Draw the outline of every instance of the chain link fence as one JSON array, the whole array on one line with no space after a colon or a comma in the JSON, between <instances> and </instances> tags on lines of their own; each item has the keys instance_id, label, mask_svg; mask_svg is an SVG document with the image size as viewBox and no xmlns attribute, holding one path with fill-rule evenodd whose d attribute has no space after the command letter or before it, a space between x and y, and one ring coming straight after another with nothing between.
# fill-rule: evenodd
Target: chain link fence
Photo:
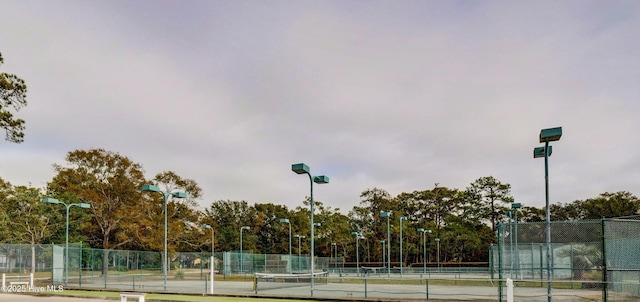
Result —
<instances>
[{"instance_id":1,"label":"chain link fence","mask_svg":"<svg viewBox=\"0 0 640 302\"><path fill-rule=\"evenodd\" d=\"M597 300L610 301L624 301L640 299L640 225L640 221L635 217L623 219L609 219L580 221L550 222L550 242L551 258L547 259L546 222L526 223L512 223L498 225L498 243L491 248L491 275L500 281L500 296L506 279L512 279L516 287L540 287L539 296L546 296L547 274L550 274L552 290L561 289L583 289L586 296L598 296Z\"/></svg>"},{"instance_id":2,"label":"chain link fence","mask_svg":"<svg viewBox=\"0 0 640 302\"><path fill-rule=\"evenodd\" d=\"M640 300L640 220L635 217L585 221L551 222L551 257L547 257L546 222L499 224L497 232L498 242L491 247L488 273L461 268L451 272L437 268L407 268L404 275L386 271L382 268L348 267L342 257L318 257L314 258L316 271L327 272L326 279L319 280L316 295L330 297L403 297L409 293L415 298L434 297L437 293L444 297L455 294L474 295L482 294L479 298L504 298L503 291L507 278L513 280L515 287L513 291L515 300L547 300L547 274L551 275L553 300L579 301L584 300L621 301ZM216 293L245 293L250 292L288 296L309 296L309 284L301 281L297 290L264 288L275 285L266 283L253 285L255 273L274 274L310 274L311 258L307 255L273 254L256 254L251 251L215 253L212 264L210 252L170 252L167 281L162 271L162 253L156 252L83 248L79 243L70 244L66 255L64 245L0 244L0 271L9 283L28 281L32 272L35 285L62 284L66 287L163 292L207 293L210 288L209 271L213 265L216 281L229 281L217 285ZM262 281L271 282L270 277Z\"/></svg>"}]
</instances>

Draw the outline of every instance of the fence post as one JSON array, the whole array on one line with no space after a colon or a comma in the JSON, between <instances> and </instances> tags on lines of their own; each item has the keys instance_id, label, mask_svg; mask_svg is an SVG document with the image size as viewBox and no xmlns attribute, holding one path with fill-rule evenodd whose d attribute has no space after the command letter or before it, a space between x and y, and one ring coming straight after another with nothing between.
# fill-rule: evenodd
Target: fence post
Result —
<instances>
[{"instance_id":1,"label":"fence post","mask_svg":"<svg viewBox=\"0 0 640 302\"><path fill-rule=\"evenodd\" d=\"M489 257L490 275L491 280L495 279L494 278L494 259L493 257L494 253L493 251L494 247L494 243L490 244Z\"/></svg>"},{"instance_id":2,"label":"fence post","mask_svg":"<svg viewBox=\"0 0 640 302\"><path fill-rule=\"evenodd\" d=\"M365 291L364 295L365 293L365 298L368 298L367 279L366 275L362 278L364 278L364 287Z\"/></svg>"},{"instance_id":3,"label":"fence post","mask_svg":"<svg viewBox=\"0 0 640 302\"><path fill-rule=\"evenodd\" d=\"M513 284L513 280L509 278L508 277L506 281L507 287L507 302L513 302L513 289L514 285Z\"/></svg>"},{"instance_id":4,"label":"fence post","mask_svg":"<svg viewBox=\"0 0 640 302\"><path fill-rule=\"evenodd\" d=\"M571 288L573 288L574 274L574 264L573 258L574 260L574 255L573 242L571 242L570 245L570 284Z\"/></svg>"},{"instance_id":5,"label":"fence post","mask_svg":"<svg viewBox=\"0 0 640 302\"><path fill-rule=\"evenodd\" d=\"M498 279L499 289L499 301L502 301L503 297L502 280L503 276L502 275L502 247L501 242L502 242L501 238L502 234L501 228L502 230L502 226L499 222L497 229L498 231L497 235L498 235L497 241L498 247L498 275L499 281Z\"/></svg>"},{"instance_id":6,"label":"fence post","mask_svg":"<svg viewBox=\"0 0 640 302\"><path fill-rule=\"evenodd\" d=\"M605 237L606 239L605 228L605 219L603 216L601 219L602 242L602 263L603 289L603 301L608 301L608 276L606 256L606 242Z\"/></svg>"},{"instance_id":7,"label":"fence post","mask_svg":"<svg viewBox=\"0 0 640 302\"><path fill-rule=\"evenodd\" d=\"M426 287L426 299L429 300L429 279L425 279L426 283L425 281Z\"/></svg>"},{"instance_id":8,"label":"fence post","mask_svg":"<svg viewBox=\"0 0 640 302\"><path fill-rule=\"evenodd\" d=\"M82 242L80 242L79 257L79 286L81 289L82 285Z\"/></svg>"},{"instance_id":9,"label":"fence post","mask_svg":"<svg viewBox=\"0 0 640 302\"><path fill-rule=\"evenodd\" d=\"M544 264L543 263L543 248L542 243L539 244L539 248L540 266L540 280L543 280L544 276L543 271ZM546 260L549 261L549 259Z\"/></svg>"},{"instance_id":10,"label":"fence post","mask_svg":"<svg viewBox=\"0 0 640 302\"><path fill-rule=\"evenodd\" d=\"M532 242L530 243L531 257L531 278L534 279L535 277L535 273L534 260L534 246L533 248L534 243Z\"/></svg>"}]
</instances>

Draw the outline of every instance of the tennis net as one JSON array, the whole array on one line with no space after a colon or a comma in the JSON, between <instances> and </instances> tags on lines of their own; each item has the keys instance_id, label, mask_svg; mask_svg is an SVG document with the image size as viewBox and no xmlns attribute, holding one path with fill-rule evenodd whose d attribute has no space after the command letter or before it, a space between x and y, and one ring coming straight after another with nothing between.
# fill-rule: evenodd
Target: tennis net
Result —
<instances>
[{"instance_id":1,"label":"tennis net","mask_svg":"<svg viewBox=\"0 0 640 302\"><path fill-rule=\"evenodd\" d=\"M259 273L254 273L254 290L255 292L273 289L293 287L304 286L309 286L311 281L311 273L295 274L281 274ZM328 272L319 272L313 274L314 280L314 285L318 285L327 284L327 280Z\"/></svg>"}]
</instances>

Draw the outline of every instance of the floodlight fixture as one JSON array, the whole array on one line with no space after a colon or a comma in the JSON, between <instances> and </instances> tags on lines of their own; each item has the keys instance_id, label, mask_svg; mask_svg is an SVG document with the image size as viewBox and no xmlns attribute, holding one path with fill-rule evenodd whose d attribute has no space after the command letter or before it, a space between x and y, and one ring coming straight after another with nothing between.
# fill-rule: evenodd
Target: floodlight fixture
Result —
<instances>
[{"instance_id":1,"label":"floodlight fixture","mask_svg":"<svg viewBox=\"0 0 640 302\"><path fill-rule=\"evenodd\" d=\"M545 151L544 153L545 147L536 147L535 149L534 147L533 156L535 158L544 158L545 156ZM548 151L547 156L551 156L552 152L552 146L548 146L547 149Z\"/></svg>"},{"instance_id":2,"label":"floodlight fixture","mask_svg":"<svg viewBox=\"0 0 640 302\"><path fill-rule=\"evenodd\" d=\"M157 192L161 193L162 191L159 189L160 188L154 185L146 184L142 186L142 191L151 192Z\"/></svg>"},{"instance_id":3,"label":"floodlight fixture","mask_svg":"<svg viewBox=\"0 0 640 302\"><path fill-rule=\"evenodd\" d=\"M562 134L562 127L554 127L556 128L552 128L542 129L539 136L539 142L542 143L546 142L557 141L561 138Z\"/></svg>"},{"instance_id":4,"label":"floodlight fixture","mask_svg":"<svg viewBox=\"0 0 640 302\"><path fill-rule=\"evenodd\" d=\"M313 177L313 182L317 183L318 184L325 184L329 183L329 178L328 176L320 175L322 176L317 176Z\"/></svg>"},{"instance_id":5,"label":"floodlight fixture","mask_svg":"<svg viewBox=\"0 0 640 302\"><path fill-rule=\"evenodd\" d=\"M309 174L310 172L310 167L303 163L299 163L297 164L293 164L292 167L292 171L298 174Z\"/></svg>"}]
</instances>

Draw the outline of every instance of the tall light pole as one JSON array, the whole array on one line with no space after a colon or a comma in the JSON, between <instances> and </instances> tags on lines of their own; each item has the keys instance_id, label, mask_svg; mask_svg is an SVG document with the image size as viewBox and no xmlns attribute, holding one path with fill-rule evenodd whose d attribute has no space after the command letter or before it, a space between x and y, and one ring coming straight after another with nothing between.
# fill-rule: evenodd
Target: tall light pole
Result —
<instances>
[{"instance_id":1,"label":"tall light pole","mask_svg":"<svg viewBox=\"0 0 640 302\"><path fill-rule=\"evenodd\" d=\"M400 273L402 277L403 271L403 247L402 249L403 240L402 231L403 233L402 221L407 219L408 218L404 216L400 216L402 217L399 217L400 225L400 265Z\"/></svg>"},{"instance_id":2,"label":"tall light pole","mask_svg":"<svg viewBox=\"0 0 640 302\"><path fill-rule=\"evenodd\" d=\"M378 241L382 244L382 262L384 266L385 260L385 252L386 254L385 247L385 242L387 241L383 240Z\"/></svg>"},{"instance_id":3,"label":"tall light pole","mask_svg":"<svg viewBox=\"0 0 640 302\"><path fill-rule=\"evenodd\" d=\"M167 231L168 227L167 220L167 205L169 197L178 198L187 198L187 194L183 192L166 192L162 191L155 185L146 184L142 186L142 191L149 192L155 192L163 194L164 218L164 231L163 254L163 264L162 264L164 283L164 290L167 291L168 254L167 247Z\"/></svg>"},{"instance_id":4,"label":"tall light pole","mask_svg":"<svg viewBox=\"0 0 640 302\"><path fill-rule=\"evenodd\" d=\"M310 251L311 263L310 267L311 271L310 286L310 294L313 298L314 282L314 220L314 211L313 188L313 183L322 184L329 183L329 177L323 175L319 176L312 176L310 173L310 168L306 164L302 163L292 164L292 171L298 174L307 174L309 178L310 182L310 224L311 228L310 233Z\"/></svg>"},{"instance_id":5,"label":"tall light pole","mask_svg":"<svg viewBox=\"0 0 640 302\"><path fill-rule=\"evenodd\" d=\"M301 264L300 266L301 260L301 239L305 238L307 237L302 235L296 234L292 237L298 238L298 271L302 270L301 269Z\"/></svg>"},{"instance_id":6,"label":"tall light pole","mask_svg":"<svg viewBox=\"0 0 640 302\"><path fill-rule=\"evenodd\" d=\"M331 252L331 259L334 264L334 270L335 270L337 258L337 247L335 242L331 242L330 244ZM335 250L335 259L334 256L334 248Z\"/></svg>"},{"instance_id":7,"label":"tall light pole","mask_svg":"<svg viewBox=\"0 0 640 302\"><path fill-rule=\"evenodd\" d=\"M426 264L427 260L426 255L426 233L431 233L431 231L430 229L418 228L417 230L418 232L422 232L423 238L423 274L426 274Z\"/></svg>"},{"instance_id":8,"label":"tall light pole","mask_svg":"<svg viewBox=\"0 0 640 302\"><path fill-rule=\"evenodd\" d=\"M214 279L215 259L214 254L215 250L214 245L214 235L215 231L214 231L213 227L207 224L204 224L201 226L205 229L211 229L211 242L212 240L211 246L211 250L212 252L210 262L210 294L214 294Z\"/></svg>"},{"instance_id":9,"label":"tall light pole","mask_svg":"<svg viewBox=\"0 0 640 302\"><path fill-rule=\"evenodd\" d=\"M291 263L291 258L292 240L291 224L289 220L290 219L282 218L280 219L280 223L287 223L289 226L289 260L288 258L289 273L291 273L291 268L292 270Z\"/></svg>"},{"instance_id":10,"label":"tall light pole","mask_svg":"<svg viewBox=\"0 0 640 302\"><path fill-rule=\"evenodd\" d=\"M389 220L391 213L391 211L381 211L380 213L380 217L387 218L387 251L388 271L388 280L390 280L391 259L391 253L390 249L391 245L390 236L390 225Z\"/></svg>"},{"instance_id":11,"label":"tall light pole","mask_svg":"<svg viewBox=\"0 0 640 302\"><path fill-rule=\"evenodd\" d=\"M511 206L514 212L515 224L515 231L514 235L515 239L515 244L516 272L516 278L518 278L519 274L519 260L518 239L518 219L517 217L518 209L522 207L520 203L512 203Z\"/></svg>"},{"instance_id":12,"label":"tall light pole","mask_svg":"<svg viewBox=\"0 0 640 302\"><path fill-rule=\"evenodd\" d=\"M437 269L439 273L440 271L440 238L435 238L435 240L437 244Z\"/></svg>"},{"instance_id":13,"label":"tall light pole","mask_svg":"<svg viewBox=\"0 0 640 302\"><path fill-rule=\"evenodd\" d=\"M509 217L509 245L510 251L509 256L510 262L509 277L512 278L513 267L514 263L513 252L513 222L512 224L513 211L508 209L507 213Z\"/></svg>"},{"instance_id":14,"label":"tall light pole","mask_svg":"<svg viewBox=\"0 0 640 302\"><path fill-rule=\"evenodd\" d=\"M546 234L547 256L547 293L548 301L552 301L551 288L552 288L551 271L551 244L550 221L549 198L549 184L548 163L548 159L552 152L552 148L548 144L553 141L558 141L562 135L562 127L552 128L542 129L539 136L539 142L545 144L544 147L538 147L534 148L534 158L544 157L545 161L545 194L546 210L545 208L546 216Z\"/></svg>"},{"instance_id":15,"label":"tall light pole","mask_svg":"<svg viewBox=\"0 0 640 302\"><path fill-rule=\"evenodd\" d=\"M356 231L350 233L355 236L356 244L356 264L357 274L359 277L359 271L360 273L359 266L359 241L362 237L362 235L358 232L354 232Z\"/></svg>"},{"instance_id":16,"label":"tall light pole","mask_svg":"<svg viewBox=\"0 0 640 302\"><path fill-rule=\"evenodd\" d=\"M58 200L58 199L46 197L41 201L48 203L57 204L61 204L65 206L66 210L66 218L65 241L65 286L68 286L68 273L69 251L69 211L71 207L75 206L81 208L91 208L91 205L87 203L78 203L68 204Z\"/></svg>"},{"instance_id":17,"label":"tall light pole","mask_svg":"<svg viewBox=\"0 0 640 302\"><path fill-rule=\"evenodd\" d=\"M243 262L244 262L243 255L243 230L248 230L251 228L248 226L242 226L240 230L240 269L241 273L244 273Z\"/></svg>"}]
</instances>

